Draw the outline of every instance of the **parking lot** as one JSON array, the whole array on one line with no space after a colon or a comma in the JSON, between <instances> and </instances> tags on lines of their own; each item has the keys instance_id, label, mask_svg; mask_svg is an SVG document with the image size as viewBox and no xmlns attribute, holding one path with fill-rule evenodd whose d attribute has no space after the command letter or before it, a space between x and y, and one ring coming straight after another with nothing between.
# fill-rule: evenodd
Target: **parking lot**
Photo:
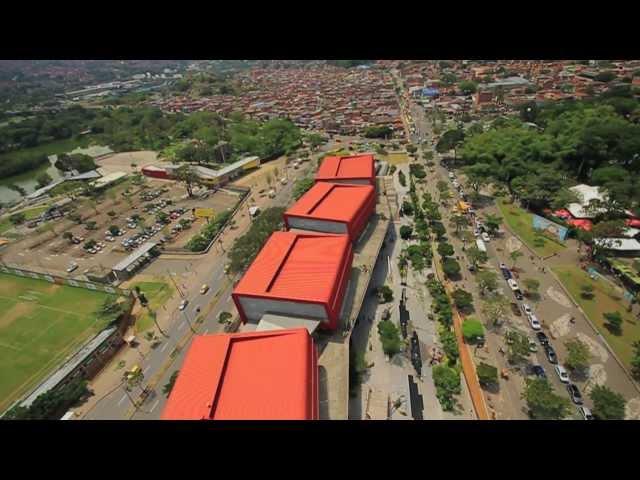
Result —
<instances>
[{"instance_id":1,"label":"parking lot","mask_svg":"<svg viewBox=\"0 0 640 480\"><path fill-rule=\"evenodd\" d=\"M202 188L194 188L194 197L189 198L183 184L171 181L146 178L143 185L135 185L129 180L107 190L99 200L78 200L66 217L49 221L36 228L22 228L23 238L8 245L1 257L5 263L61 274L73 270L72 275L80 275L91 269L105 272L146 241L152 240L172 248L182 248L200 229L207 219L195 219L192 214L192 208L212 208L215 214L234 207L239 197L231 192L221 191L212 192ZM73 220L75 214L81 216L81 224Z\"/></svg>"}]
</instances>

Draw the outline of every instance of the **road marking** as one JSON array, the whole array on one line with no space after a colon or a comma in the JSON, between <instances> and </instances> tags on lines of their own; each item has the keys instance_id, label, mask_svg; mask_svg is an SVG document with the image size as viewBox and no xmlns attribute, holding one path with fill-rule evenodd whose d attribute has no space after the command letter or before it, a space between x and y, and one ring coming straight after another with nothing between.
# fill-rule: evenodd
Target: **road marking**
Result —
<instances>
[{"instance_id":1,"label":"road marking","mask_svg":"<svg viewBox=\"0 0 640 480\"><path fill-rule=\"evenodd\" d=\"M150 369L150 365L146 367L143 371L143 376L147 374L145 373Z\"/></svg>"},{"instance_id":2,"label":"road marking","mask_svg":"<svg viewBox=\"0 0 640 480\"><path fill-rule=\"evenodd\" d=\"M119 407L126 398L127 400L127 396L125 393L123 396L117 404Z\"/></svg>"},{"instance_id":3,"label":"road marking","mask_svg":"<svg viewBox=\"0 0 640 480\"><path fill-rule=\"evenodd\" d=\"M178 327L178 331L182 329L185 325L186 322L184 320Z\"/></svg>"},{"instance_id":4,"label":"road marking","mask_svg":"<svg viewBox=\"0 0 640 480\"><path fill-rule=\"evenodd\" d=\"M159 398L154 404L150 410L150 413L156 408L159 403Z\"/></svg>"},{"instance_id":5,"label":"road marking","mask_svg":"<svg viewBox=\"0 0 640 480\"><path fill-rule=\"evenodd\" d=\"M209 331L208 327L204 332L204 334L207 334Z\"/></svg>"},{"instance_id":6,"label":"road marking","mask_svg":"<svg viewBox=\"0 0 640 480\"><path fill-rule=\"evenodd\" d=\"M168 345L168 343L165 343L161 349L161 352L164 352Z\"/></svg>"}]
</instances>

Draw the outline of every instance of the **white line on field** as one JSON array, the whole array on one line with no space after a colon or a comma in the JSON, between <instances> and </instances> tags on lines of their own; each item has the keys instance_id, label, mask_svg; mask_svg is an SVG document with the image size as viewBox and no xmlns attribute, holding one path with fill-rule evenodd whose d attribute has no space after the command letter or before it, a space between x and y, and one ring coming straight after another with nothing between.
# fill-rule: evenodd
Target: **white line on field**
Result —
<instances>
[{"instance_id":1,"label":"white line on field","mask_svg":"<svg viewBox=\"0 0 640 480\"><path fill-rule=\"evenodd\" d=\"M186 322L184 320L178 327L178 331L182 329L185 325Z\"/></svg>"},{"instance_id":2,"label":"white line on field","mask_svg":"<svg viewBox=\"0 0 640 480\"><path fill-rule=\"evenodd\" d=\"M150 413L156 408L159 403L159 398L154 404L150 410Z\"/></svg>"},{"instance_id":3,"label":"white line on field","mask_svg":"<svg viewBox=\"0 0 640 480\"><path fill-rule=\"evenodd\" d=\"M166 348L167 348L168 344L169 343L165 343L161 349L161 350L163 353Z\"/></svg>"},{"instance_id":4,"label":"white line on field","mask_svg":"<svg viewBox=\"0 0 640 480\"><path fill-rule=\"evenodd\" d=\"M117 404L119 406L121 405L123 401L127 398L127 396L125 393L123 396Z\"/></svg>"},{"instance_id":5,"label":"white line on field","mask_svg":"<svg viewBox=\"0 0 640 480\"><path fill-rule=\"evenodd\" d=\"M146 367L143 371L143 376L147 374L145 373L150 369L150 365Z\"/></svg>"}]
</instances>

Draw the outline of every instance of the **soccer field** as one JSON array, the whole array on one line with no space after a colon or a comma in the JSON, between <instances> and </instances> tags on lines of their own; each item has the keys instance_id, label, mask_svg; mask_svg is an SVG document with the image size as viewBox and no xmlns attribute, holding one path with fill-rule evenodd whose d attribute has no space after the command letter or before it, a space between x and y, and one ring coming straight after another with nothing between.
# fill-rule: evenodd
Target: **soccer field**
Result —
<instances>
[{"instance_id":1,"label":"soccer field","mask_svg":"<svg viewBox=\"0 0 640 480\"><path fill-rule=\"evenodd\" d=\"M11 403L36 385L77 347L104 327L107 320L98 319L95 313L110 294L102 292L96 292L85 289L53 284L46 281L26 278L0 273L0 348L0 412L9 407Z\"/></svg>"}]
</instances>

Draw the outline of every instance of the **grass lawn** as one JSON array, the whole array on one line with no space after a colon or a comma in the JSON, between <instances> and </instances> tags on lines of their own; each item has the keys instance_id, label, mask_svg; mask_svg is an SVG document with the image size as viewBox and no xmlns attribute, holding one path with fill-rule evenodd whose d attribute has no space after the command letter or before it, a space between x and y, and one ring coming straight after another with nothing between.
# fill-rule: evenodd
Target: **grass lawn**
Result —
<instances>
[{"instance_id":1,"label":"grass lawn","mask_svg":"<svg viewBox=\"0 0 640 480\"><path fill-rule=\"evenodd\" d=\"M612 285L603 279L592 280L587 273L577 266L569 265L551 267L567 289L582 308L627 368L630 368L633 350L632 346L633 342L640 339L640 323L632 314L628 313L626 309L628 302L614 289ZM603 313L619 311L624 320L621 336L613 335L604 325ZM582 298L580 294L580 287L585 284L593 285L595 296L590 300Z\"/></svg>"},{"instance_id":2,"label":"grass lawn","mask_svg":"<svg viewBox=\"0 0 640 480\"><path fill-rule=\"evenodd\" d=\"M532 214L514 204L509 204L503 199L498 199L497 205L504 220L511 230L517 234L531 248L539 255L545 257L562 251L566 247L558 241L549 238L543 235L533 228Z\"/></svg>"},{"instance_id":3,"label":"grass lawn","mask_svg":"<svg viewBox=\"0 0 640 480\"><path fill-rule=\"evenodd\" d=\"M22 211L25 215L27 221L35 218L40 216L43 212L47 210L48 206L44 206L42 207L38 207L28 210ZM9 219L10 215L9 215L0 220L0 234L1 234L10 229L14 226Z\"/></svg>"},{"instance_id":4,"label":"grass lawn","mask_svg":"<svg viewBox=\"0 0 640 480\"><path fill-rule=\"evenodd\" d=\"M34 387L68 355L82 343L106 326L106 320L99 320L95 313L109 295L103 292L96 292L81 288L52 284L46 281L26 278L0 273L0 359L0 411L6 409L11 403Z\"/></svg>"},{"instance_id":5,"label":"grass lawn","mask_svg":"<svg viewBox=\"0 0 640 480\"><path fill-rule=\"evenodd\" d=\"M405 164L409 162L409 156L405 153L390 153L386 155L376 155L381 159L387 161L391 165L400 165Z\"/></svg>"},{"instance_id":6,"label":"grass lawn","mask_svg":"<svg viewBox=\"0 0 640 480\"><path fill-rule=\"evenodd\" d=\"M149 306L151 310L155 311L160 308L167 300L173 296L175 289L173 286L165 282L136 282L127 287L132 289L136 286L138 286L149 302ZM153 320L149 314L147 309L144 309L144 313L138 318L135 324L136 333L142 333L154 326Z\"/></svg>"}]
</instances>

